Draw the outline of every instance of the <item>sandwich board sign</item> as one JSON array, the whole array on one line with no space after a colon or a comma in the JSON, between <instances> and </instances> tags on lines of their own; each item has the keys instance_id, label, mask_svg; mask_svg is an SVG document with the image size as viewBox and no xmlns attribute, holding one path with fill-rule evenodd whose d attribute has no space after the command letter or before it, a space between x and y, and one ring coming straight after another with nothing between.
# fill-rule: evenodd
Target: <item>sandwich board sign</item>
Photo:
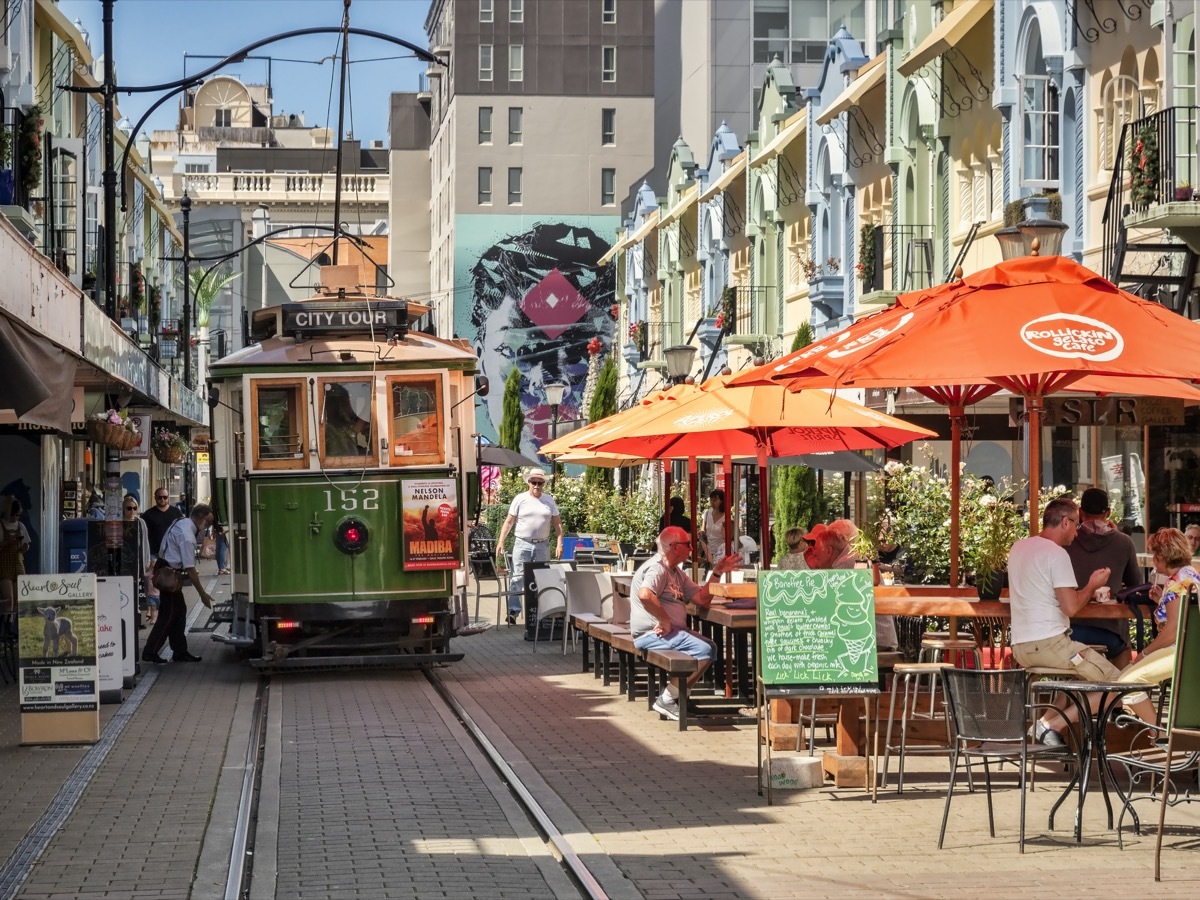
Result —
<instances>
[{"instance_id":1,"label":"sandwich board sign","mask_svg":"<svg viewBox=\"0 0 1200 900\"><path fill-rule=\"evenodd\" d=\"M97 646L96 575L88 573L25 575L18 577L19 689L23 744L77 744L98 742L100 734Z\"/></svg>"},{"instance_id":2,"label":"sandwich board sign","mask_svg":"<svg viewBox=\"0 0 1200 900\"><path fill-rule=\"evenodd\" d=\"M816 571L766 570L758 578L758 658L763 685L774 696L878 694L878 672L872 575L869 570L822 570Z\"/></svg>"}]
</instances>

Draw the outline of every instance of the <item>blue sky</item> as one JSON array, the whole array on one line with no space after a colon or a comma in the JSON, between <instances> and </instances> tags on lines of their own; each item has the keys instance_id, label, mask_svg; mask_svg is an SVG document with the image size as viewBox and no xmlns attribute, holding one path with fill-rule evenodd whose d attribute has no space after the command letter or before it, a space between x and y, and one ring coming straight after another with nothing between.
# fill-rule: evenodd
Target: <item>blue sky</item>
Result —
<instances>
[{"instance_id":1,"label":"blue sky","mask_svg":"<svg viewBox=\"0 0 1200 900\"><path fill-rule=\"evenodd\" d=\"M342 0L117 0L114 15L114 53L118 84L145 85L176 80L184 75L184 53L223 56L273 34L308 27L341 25ZM320 65L311 64L335 53L339 36L330 34L288 40L256 51L258 55L270 54L275 114L304 113L306 125L336 125L337 65L328 59ZM395 59L407 53L401 46L352 35L350 43L351 64L345 127L365 143L373 139L387 140L388 97L394 91L413 91L426 65L412 58ZM350 26L390 34L422 47L428 46L423 26L430 0L352 0ZM100 0L60 0L59 8L70 21L79 19L89 34L92 51L98 58L103 50ZM264 60L248 60L223 70L253 84L267 82L268 63ZM121 113L134 124L159 95L121 95L117 98ZM173 98L158 110L143 129L174 128L179 103ZM187 73L202 71L218 60L187 59Z\"/></svg>"}]
</instances>

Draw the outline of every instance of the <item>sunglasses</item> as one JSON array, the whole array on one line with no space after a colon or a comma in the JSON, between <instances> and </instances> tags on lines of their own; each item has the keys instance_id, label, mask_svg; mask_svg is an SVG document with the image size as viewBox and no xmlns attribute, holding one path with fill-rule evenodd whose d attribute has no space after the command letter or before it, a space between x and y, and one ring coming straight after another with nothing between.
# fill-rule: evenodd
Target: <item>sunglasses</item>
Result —
<instances>
[{"instance_id":1,"label":"sunglasses","mask_svg":"<svg viewBox=\"0 0 1200 900\"><path fill-rule=\"evenodd\" d=\"M155 499L158 500L164 500L169 499L169 495L163 494L159 495L156 495Z\"/></svg>"},{"instance_id":2,"label":"sunglasses","mask_svg":"<svg viewBox=\"0 0 1200 900\"><path fill-rule=\"evenodd\" d=\"M129 505L124 507L125 511L136 511L138 507L134 505Z\"/></svg>"},{"instance_id":3,"label":"sunglasses","mask_svg":"<svg viewBox=\"0 0 1200 900\"><path fill-rule=\"evenodd\" d=\"M546 481L536 480L535 481L531 481L528 483L532 486L544 486L545 482Z\"/></svg>"}]
</instances>

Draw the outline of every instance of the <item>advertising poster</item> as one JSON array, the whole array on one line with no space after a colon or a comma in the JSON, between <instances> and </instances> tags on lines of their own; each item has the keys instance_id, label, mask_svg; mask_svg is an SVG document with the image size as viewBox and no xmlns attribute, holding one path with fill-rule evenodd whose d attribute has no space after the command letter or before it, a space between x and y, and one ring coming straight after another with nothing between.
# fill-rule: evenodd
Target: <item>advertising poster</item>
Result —
<instances>
[{"instance_id":1,"label":"advertising poster","mask_svg":"<svg viewBox=\"0 0 1200 900\"><path fill-rule=\"evenodd\" d=\"M22 738L25 743L70 743L93 742L99 739L97 640L96 576L88 573L27 575L18 577L19 669L20 708L22 715Z\"/></svg>"},{"instance_id":2,"label":"advertising poster","mask_svg":"<svg viewBox=\"0 0 1200 900\"><path fill-rule=\"evenodd\" d=\"M404 569L410 571L457 568L459 564L459 515L456 480L447 478L408 479L401 482L402 502L402 533Z\"/></svg>"},{"instance_id":3,"label":"advertising poster","mask_svg":"<svg viewBox=\"0 0 1200 900\"><path fill-rule=\"evenodd\" d=\"M122 699L122 691L126 677L134 675L132 650L133 614L135 605L134 582L133 577L97 577L97 658L99 678L99 696L102 703L119 703Z\"/></svg>"}]
</instances>

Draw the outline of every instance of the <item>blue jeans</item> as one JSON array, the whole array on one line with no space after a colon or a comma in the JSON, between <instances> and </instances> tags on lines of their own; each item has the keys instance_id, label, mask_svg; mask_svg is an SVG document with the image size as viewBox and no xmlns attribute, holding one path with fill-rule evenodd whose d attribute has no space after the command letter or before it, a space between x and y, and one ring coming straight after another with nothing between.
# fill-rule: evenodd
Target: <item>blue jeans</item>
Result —
<instances>
[{"instance_id":1,"label":"blue jeans","mask_svg":"<svg viewBox=\"0 0 1200 900\"><path fill-rule=\"evenodd\" d=\"M227 537L223 532L216 537L216 560L219 570L224 570L228 568L228 544Z\"/></svg>"},{"instance_id":2,"label":"blue jeans","mask_svg":"<svg viewBox=\"0 0 1200 900\"><path fill-rule=\"evenodd\" d=\"M716 645L708 639L686 629L676 629L665 637L649 632L643 634L634 640L634 645L640 650L674 650L685 653L699 660L710 661L716 655Z\"/></svg>"},{"instance_id":3,"label":"blue jeans","mask_svg":"<svg viewBox=\"0 0 1200 900\"><path fill-rule=\"evenodd\" d=\"M549 541L532 542L516 537L512 555L512 570L510 574L508 611L510 615L516 616L522 614L526 563L536 561L549 562Z\"/></svg>"},{"instance_id":4,"label":"blue jeans","mask_svg":"<svg viewBox=\"0 0 1200 900\"><path fill-rule=\"evenodd\" d=\"M1127 640L1120 634L1098 626L1082 624L1072 624L1070 628L1070 635L1071 639L1082 644L1104 646L1106 658L1111 661L1120 655L1127 647Z\"/></svg>"}]
</instances>

